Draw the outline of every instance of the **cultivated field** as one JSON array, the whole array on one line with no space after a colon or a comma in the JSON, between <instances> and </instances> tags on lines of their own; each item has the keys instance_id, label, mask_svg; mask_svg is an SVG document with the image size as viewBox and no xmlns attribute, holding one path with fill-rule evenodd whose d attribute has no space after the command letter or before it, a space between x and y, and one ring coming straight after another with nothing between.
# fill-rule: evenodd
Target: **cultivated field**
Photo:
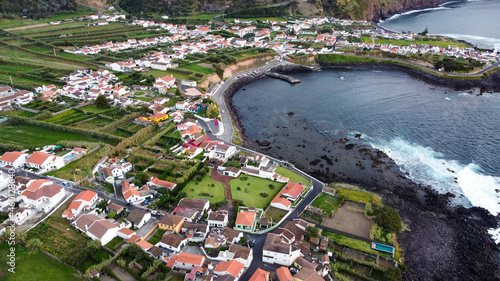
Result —
<instances>
[{"instance_id":1,"label":"cultivated field","mask_svg":"<svg viewBox=\"0 0 500 281\"><path fill-rule=\"evenodd\" d=\"M366 218L363 213L364 211L364 207L354 203L350 202L346 202L342 207L335 211L331 217L324 217L321 225L329 228L354 235L363 238L370 239L370 231L373 221Z\"/></svg>"}]
</instances>

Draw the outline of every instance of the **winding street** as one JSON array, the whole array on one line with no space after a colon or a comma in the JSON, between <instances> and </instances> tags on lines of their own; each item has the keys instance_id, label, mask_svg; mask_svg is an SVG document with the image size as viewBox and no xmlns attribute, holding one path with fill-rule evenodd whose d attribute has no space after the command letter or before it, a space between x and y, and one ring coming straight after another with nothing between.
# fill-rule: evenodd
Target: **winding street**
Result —
<instances>
[{"instance_id":1,"label":"winding street","mask_svg":"<svg viewBox=\"0 0 500 281\"><path fill-rule=\"evenodd\" d=\"M222 122L224 125L224 132L218 136L212 131L212 127L208 125L206 120L198 119L200 125L208 136L213 140L220 140L232 145L232 138L234 133L234 129L231 118L224 99L224 94L230 85L240 77L255 71L266 71L275 66L289 64L285 60L281 61L275 60L265 65L252 68L241 72L227 79L224 83L213 96L218 105ZM269 159L284 166L297 173L311 180L312 184L312 188L305 198L299 203L285 219L281 221L280 225L283 225L297 217L314 199L317 195L321 193L324 183L312 177L285 161L274 158L267 155ZM246 238L253 241L253 259L250 265L240 279L243 281L249 280L255 271L259 268L265 269L269 271L274 271L276 266L264 264L262 259L264 243L266 239L267 233L260 234L245 234ZM241 146L237 146L238 149L249 153L257 153L257 152Z\"/></svg>"}]
</instances>

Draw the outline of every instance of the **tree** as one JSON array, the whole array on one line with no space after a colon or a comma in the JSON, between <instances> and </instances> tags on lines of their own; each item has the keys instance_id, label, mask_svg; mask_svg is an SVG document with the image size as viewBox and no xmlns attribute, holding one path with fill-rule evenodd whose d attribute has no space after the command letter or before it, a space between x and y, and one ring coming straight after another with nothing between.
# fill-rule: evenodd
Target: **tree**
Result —
<instances>
[{"instance_id":1,"label":"tree","mask_svg":"<svg viewBox=\"0 0 500 281\"><path fill-rule=\"evenodd\" d=\"M109 218L114 218L116 216L116 212L115 211L111 211L108 215Z\"/></svg>"},{"instance_id":2,"label":"tree","mask_svg":"<svg viewBox=\"0 0 500 281\"><path fill-rule=\"evenodd\" d=\"M32 251L34 251L42 246L42 244L41 240L37 238L34 238L27 241L26 246Z\"/></svg>"},{"instance_id":3,"label":"tree","mask_svg":"<svg viewBox=\"0 0 500 281\"><path fill-rule=\"evenodd\" d=\"M380 226L381 226L388 231L393 233L400 232L402 229L402 225L400 216L397 212L397 211L389 207L385 206L386 207L383 207L378 211L374 221Z\"/></svg>"},{"instance_id":4,"label":"tree","mask_svg":"<svg viewBox=\"0 0 500 281\"><path fill-rule=\"evenodd\" d=\"M109 103L109 102L105 96L101 95L99 95L96 99L94 103L98 108L109 108L111 107Z\"/></svg>"},{"instance_id":5,"label":"tree","mask_svg":"<svg viewBox=\"0 0 500 281\"><path fill-rule=\"evenodd\" d=\"M307 234L310 237L319 237L319 231L318 229L314 227L309 226L306 228Z\"/></svg>"},{"instance_id":6,"label":"tree","mask_svg":"<svg viewBox=\"0 0 500 281\"><path fill-rule=\"evenodd\" d=\"M400 269L395 267L390 267L385 271L384 275L384 279L390 281L398 281L402 280L402 274Z\"/></svg>"},{"instance_id":7,"label":"tree","mask_svg":"<svg viewBox=\"0 0 500 281\"><path fill-rule=\"evenodd\" d=\"M133 183L138 186L143 186L149 179L149 178L148 174L142 171L140 171L135 175Z\"/></svg>"}]
</instances>

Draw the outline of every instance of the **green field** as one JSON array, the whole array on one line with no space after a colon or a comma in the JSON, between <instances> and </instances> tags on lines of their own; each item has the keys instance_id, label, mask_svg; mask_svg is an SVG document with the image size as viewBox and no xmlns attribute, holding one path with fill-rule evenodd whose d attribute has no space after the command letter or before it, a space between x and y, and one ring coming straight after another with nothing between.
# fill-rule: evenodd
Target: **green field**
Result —
<instances>
[{"instance_id":1,"label":"green field","mask_svg":"<svg viewBox=\"0 0 500 281\"><path fill-rule=\"evenodd\" d=\"M20 110L11 110L7 111L2 111L0 114L0 115L5 116L17 116L28 117L32 117L36 115L37 114L28 111Z\"/></svg>"},{"instance_id":2,"label":"green field","mask_svg":"<svg viewBox=\"0 0 500 281\"><path fill-rule=\"evenodd\" d=\"M210 203L214 203L222 201L225 199L224 191L224 187L222 183L214 182L210 177L208 173L203 179L199 182L193 179L184 187L183 191L186 192L188 198L192 198L196 199L200 198L209 199ZM200 196L199 193L208 193L214 196L213 197L205 196ZM214 185L212 188L212 184Z\"/></svg>"},{"instance_id":3,"label":"green field","mask_svg":"<svg viewBox=\"0 0 500 281\"><path fill-rule=\"evenodd\" d=\"M293 182L297 182L302 184L305 185L310 185L311 183L311 181L303 176L300 175L284 167L279 166L274 172L282 176L287 177Z\"/></svg>"},{"instance_id":4,"label":"green field","mask_svg":"<svg viewBox=\"0 0 500 281\"><path fill-rule=\"evenodd\" d=\"M160 77L173 74L172 75L176 78L181 79L188 80L189 75L184 73L181 73L171 69L167 71L155 70L147 72L150 75L154 76L155 78Z\"/></svg>"},{"instance_id":5,"label":"green field","mask_svg":"<svg viewBox=\"0 0 500 281\"><path fill-rule=\"evenodd\" d=\"M178 68L186 69L192 71L199 72L208 75L214 73L213 69L201 66L197 64L187 64L189 65L182 66Z\"/></svg>"},{"instance_id":6,"label":"green field","mask_svg":"<svg viewBox=\"0 0 500 281\"><path fill-rule=\"evenodd\" d=\"M404 46L415 44L420 45L424 44L443 47L447 48L450 45L454 45L459 47L463 47L465 48L470 47L469 45L459 42L438 41L426 40L416 40L412 41L402 40L380 39L378 38L374 40L376 44L390 44ZM372 42L371 38L367 36L361 36L363 42Z\"/></svg>"},{"instance_id":7,"label":"green field","mask_svg":"<svg viewBox=\"0 0 500 281\"><path fill-rule=\"evenodd\" d=\"M27 73L33 71L38 70L41 68L31 66L21 65L2 65L0 69L1 72L12 73Z\"/></svg>"},{"instance_id":8,"label":"green field","mask_svg":"<svg viewBox=\"0 0 500 281\"><path fill-rule=\"evenodd\" d=\"M337 190L339 198L340 197L342 197L347 200L359 202L363 203L367 203L369 202L380 206L382 205L382 201L380 197L376 195L370 193L366 191L361 190L357 190L349 189L354 186L349 186L349 188L343 188L342 184L332 184L336 191Z\"/></svg>"},{"instance_id":9,"label":"green field","mask_svg":"<svg viewBox=\"0 0 500 281\"><path fill-rule=\"evenodd\" d=\"M311 203L311 206L318 208L322 210L325 216L330 216L334 210L336 210L339 206L340 202L340 198L336 197L333 196L328 194L322 193Z\"/></svg>"},{"instance_id":10,"label":"green field","mask_svg":"<svg viewBox=\"0 0 500 281\"><path fill-rule=\"evenodd\" d=\"M60 60L55 57L51 58L38 56L21 50L13 49L2 47L0 50L0 59L2 59L14 63L27 64L28 66L49 67L61 70L68 71L72 71L84 67L84 65L78 65L73 63L69 61Z\"/></svg>"},{"instance_id":11,"label":"green field","mask_svg":"<svg viewBox=\"0 0 500 281\"><path fill-rule=\"evenodd\" d=\"M270 202L279 192L283 188L285 184L283 183L276 182L266 179L259 178L251 176L241 175L239 178L230 180L231 193L232 199L242 200L244 205L248 207L255 207L264 209L268 206ZM259 194L266 193L269 195L267 197L263 197ZM272 184L275 187L272 189L268 186ZM245 178L248 180L241 180ZM237 190L239 186L240 190Z\"/></svg>"},{"instance_id":12,"label":"green field","mask_svg":"<svg viewBox=\"0 0 500 281\"><path fill-rule=\"evenodd\" d=\"M22 19L0 19L0 28L3 29L13 28L17 27L33 25L37 24L46 23L53 21L69 19L73 18L80 17L91 14L96 12L86 7L83 9L79 9L73 13L63 14L59 14L43 19L38 20Z\"/></svg>"},{"instance_id":13,"label":"green field","mask_svg":"<svg viewBox=\"0 0 500 281\"><path fill-rule=\"evenodd\" d=\"M375 250L371 248L371 243L364 241L348 237L335 233L324 230L323 230L321 234L323 236L328 238L338 244L344 246L357 250L368 253L372 254L391 258L392 256L388 254Z\"/></svg>"},{"instance_id":14,"label":"green field","mask_svg":"<svg viewBox=\"0 0 500 281\"><path fill-rule=\"evenodd\" d=\"M8 272L9 266L5 265L8 261L7 255L10 253L10 246L6 243L2 243L0 246L0 262L2 265L0 268L0 279L4 281L14 281L18 280L29 281L46 281L53 280L56 276L58 281L66 281L83 280L83 278L71 267L53 259L37 250L31 253L27 248L19 246L15 247L15 273Z\"/></svg>"},{"instance_id":15,"label":"green field","mask_svg":"<svg viewBox=\"0 0 500 281\"><path fill-rule=\"evenodd\" d=\"M61 140L78 141L85 141L92 142L96 140L79 134L55 131L50 129L27 125L15 125L5 124L0 127L0 143L16 145L20 145L24 148L29 148L42 147L46 145L54 144Z\"/></svg>"}]
</instances>

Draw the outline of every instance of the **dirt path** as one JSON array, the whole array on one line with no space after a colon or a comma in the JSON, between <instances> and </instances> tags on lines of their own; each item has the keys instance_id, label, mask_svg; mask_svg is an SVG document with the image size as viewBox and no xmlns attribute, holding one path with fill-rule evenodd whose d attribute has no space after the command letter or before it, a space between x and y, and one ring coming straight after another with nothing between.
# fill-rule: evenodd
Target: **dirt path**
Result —
<instances>
[{"instance_id":1,"label":"dirt path","mask_svg":"<svg viewBox=\"0 0 500 281\"><path fill-rule=\"evenodd\" d=\"M232 178L228 176L220 175L217 171L217 166L216 166L211 170L210 177L211 179L224 185L225 194L225 198L228 203L232 205L232 201L230 185L229 182Z\"/></svg>"},{"instance_id":2,"label":"dirt path","mask_svg":"<svg viewBox=\"0 0 500 281\"><path fill-rule=\"evenodd\" d=\"M38 24L29 25L18 27L6 29L4 30L9 32L16 31L22 31L31 29L40 28L44 27L49 26L49 23L42 23Z\"/></svg>"}]
</instances>

